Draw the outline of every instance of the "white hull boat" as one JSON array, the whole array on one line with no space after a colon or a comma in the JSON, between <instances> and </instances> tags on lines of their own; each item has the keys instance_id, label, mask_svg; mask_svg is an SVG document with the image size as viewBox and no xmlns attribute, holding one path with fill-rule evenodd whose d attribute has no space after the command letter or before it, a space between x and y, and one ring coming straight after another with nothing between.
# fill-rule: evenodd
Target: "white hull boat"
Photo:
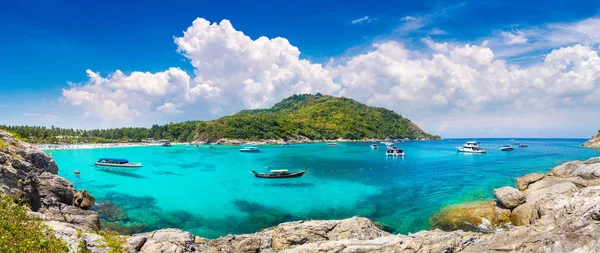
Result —
<instances>
[{"instance_id":1,"label":"white hull boat","mask_svg":"<svg viewBox=\"0 0 600 253\"><path fill-rule=\"evenodd\" d=\"M480 147L478 142L473 141L469 141L462 146L457 147L458 152L471 153L485 153L488 151L484 148L482 148Z\"/></svg>"},{"instance_id":2,"label":"white hull boat","mask_svg":"<svg viewBox=\"0 0 600 253\"><path fill-rule=\"evenodd\" d=\"M134 171L139 169L142 167L142 163L132 163L125 159L115 158L100 158L94 165L99 168L104 169L112 170L127 171Z\"/></svg>"},{"instance_id":3,"label":"white hull boat","mask_svg":"<svg viewBox=\"0 0 600 253\"><path fill-rule=\"evenodd\" d=\"M402 156L402 158L405 154L403 150L395 147L391 148L388 148L386 151L386 156L396 156L394 157Z\"/></svg>"}]
</instances>

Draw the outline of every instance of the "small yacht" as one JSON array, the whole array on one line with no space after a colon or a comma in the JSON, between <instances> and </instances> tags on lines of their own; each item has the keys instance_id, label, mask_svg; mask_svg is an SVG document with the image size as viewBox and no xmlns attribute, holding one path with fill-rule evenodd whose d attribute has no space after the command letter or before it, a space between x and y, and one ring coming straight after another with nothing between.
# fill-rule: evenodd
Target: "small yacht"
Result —
<instances>
[{"instance_id":1,"label":"small yacht","mask_svg":"<svg viewBox=\"0 0 600 253\"><path fill-rule=\"evenodd\" d=\"M249 146L248 147L244 147L238 150L241 152L256 153L261 151L257 148L259 147Z\"/></svg>"},{"instance_id":2,"label":"small yacht","mask_svg":"<svg viewBox=\"0 0 600 253\"><path fill-rule=\"evenodd\" d=\"M138 169L142 167L142 163L134 163L130 162L126 159L116 158L100 158L94 165L99 167L108 168L122 169L127 170L131 170Z\"/></svg>"},{"instance_id":3,"label":"small yacht","mask_svg":"<svg viewBox=\"0 0 600 253\"><path fill-rule=\"evenodd\" d=\"M404 154L405 154L403 150L396 147L389 147L386 151L386 156L404 156Z\"/></svg>"},{"instance_id":4,"label":"small yacht","mask_svg":"<svg viewBox=\"0 0 600 253\"><path fill-rule=\"evenodd\" d=\"M325 145L330 146L338 146L338 144L336 143L328 143Z\"/></svg>"},{"instance_id":5,"label":"small yacht","mask_svg":"<svg viewBox=\"0 0 600 253\"><path fill-rule=\"evenodd\" d=\"M372 149L378 149L378 145L376 144L372 144L370 145Z\"/></svg>"},{"instance_id":6,"label":"small yacht","mask_svg":"<svg viewBox=\"0 0 600 253\"><path fill-rule=\"evenodd\" d=\"M482 148L480 147L478 142L474 141L468 141L468 142L463 145L464 146L457 147L458 152L473 153L485 153L487 152L485 148Z\"/></svg>"},{"instance_id":7,"label":"small yacht","mask_svg":"<svg viewBox=\"0 0 600 253\"><path fill-rule=\"evenodd\" d=\"M519 144L520 149L521 148L528 147L528 145L526 144Z\"/></svg>"},{"instance_id":8,"label":"small yacht","mask_svg":"<svg viewBox=\"0 0 600 253\"><path fill-rule=\"evenodd\" d=\"M501 147L501 151L507 151L514 150L514 147L510 145L505 145Z\"/></svg>"},{"instance_id":9,"label":"small yacht","mask_svg":"<svg viewBox=\"0 0 600 253\"><path fill-rule=\"evenodd\" d=\"M390 146L394 145L393 144L392 142L380 142L383 144L389 147Z\"/></svg>"}]
</instances>

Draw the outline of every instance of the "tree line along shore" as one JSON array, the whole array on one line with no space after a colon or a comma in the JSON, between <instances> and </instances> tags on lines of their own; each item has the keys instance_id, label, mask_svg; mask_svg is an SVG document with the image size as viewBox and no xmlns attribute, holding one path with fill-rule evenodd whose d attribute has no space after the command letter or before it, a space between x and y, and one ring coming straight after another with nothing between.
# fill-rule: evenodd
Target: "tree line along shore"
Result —
<instances>
[{"instance_id":1,"label":"tree line along shore","mask_svg":"<svg viewBox=\"0 0 600 253\"><path fill-rule=\"evenodd\" d=\"M214 143L220 140L236 140L255 141L278 140L307 140L314 141L325 140L406 139L416 140L429 139L440 139L440 137L425 132L414 123L393 111L382 108L368 106L351 99L318 94L314 95L303 94L289 97L267 109L244 110L233 115L206 121L189 121L159 125L153 125L149 128L139 127L132 127L86 130L68 128L36 126L18 126L0 125L0 129L10 132L22 140L32 143L108 143L141 142L145 140L168 140L172 142L193 142Z\"/></svg>"}]
</instances>

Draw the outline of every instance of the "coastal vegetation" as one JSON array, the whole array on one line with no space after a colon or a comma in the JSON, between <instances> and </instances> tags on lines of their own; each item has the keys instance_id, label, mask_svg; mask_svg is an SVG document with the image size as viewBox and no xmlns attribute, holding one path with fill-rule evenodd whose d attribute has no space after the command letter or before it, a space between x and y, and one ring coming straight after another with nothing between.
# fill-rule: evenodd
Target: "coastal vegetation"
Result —
<instances>
[{"instance_id":1,"label":"coastal vegetation","mask_svg":"<svg viewBox=\"0 0 600 253\"><path fill-rule=\"evenodd\" d=\"M209 121L190 121L160 125L154 125L149 128L136 127L107 129L85 130L52 127L26 126L10 126L0 125L0 129L4 129L32 143L97 143L139 141L150 139L158 140L163 139L179 142L203 141L212 142L221 139L261 140L270 139L298 139L325 140L340 139L357 140L375 138L379 139L396 138L421 139L439 139L439 136L427 134L409 120L390 110L365 105L351 99L318 94L314 95L304 94L289 97L285 99L268 109L244 110L236 114Z\"/></svg>"},{"instance_id":2,"label":"coastal vegetation","mask_svg":"<svg viewBox=\"0 0 600 253\"><path fill-rule=\"evenodd\" d=\"M64 241L56 237L52 229L43 223L40 219L27 215L27 211L25 207L19 205L13 202L13 198L7 195L0 195L0 252L4 252L8 253L15 252L46 252L51 253L55 252L60 253L68 251L68 247Z\"/></svg>"}]
</instances>

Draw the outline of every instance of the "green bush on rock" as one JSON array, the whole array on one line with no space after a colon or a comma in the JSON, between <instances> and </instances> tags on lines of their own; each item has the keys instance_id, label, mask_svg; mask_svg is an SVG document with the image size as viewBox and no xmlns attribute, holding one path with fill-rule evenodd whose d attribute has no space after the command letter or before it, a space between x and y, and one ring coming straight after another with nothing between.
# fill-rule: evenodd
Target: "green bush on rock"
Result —
<instances>
[{"instance_id":1,"label":"green bush on rock","mask_svg":"<svg viewBox=\"0 0 600 253\"><path fill-rule=\"evenodd\" d=\"M40 220L34 217L28 216L25 208L14 203L13 199L9 196L5 195L0 195L0 252L10 253L31 252L45 252L49 253L58 252L68 252L69 249L64 241L55 237L54 233L51 228L46 225Z\"/></svg>"}]
</instances>

